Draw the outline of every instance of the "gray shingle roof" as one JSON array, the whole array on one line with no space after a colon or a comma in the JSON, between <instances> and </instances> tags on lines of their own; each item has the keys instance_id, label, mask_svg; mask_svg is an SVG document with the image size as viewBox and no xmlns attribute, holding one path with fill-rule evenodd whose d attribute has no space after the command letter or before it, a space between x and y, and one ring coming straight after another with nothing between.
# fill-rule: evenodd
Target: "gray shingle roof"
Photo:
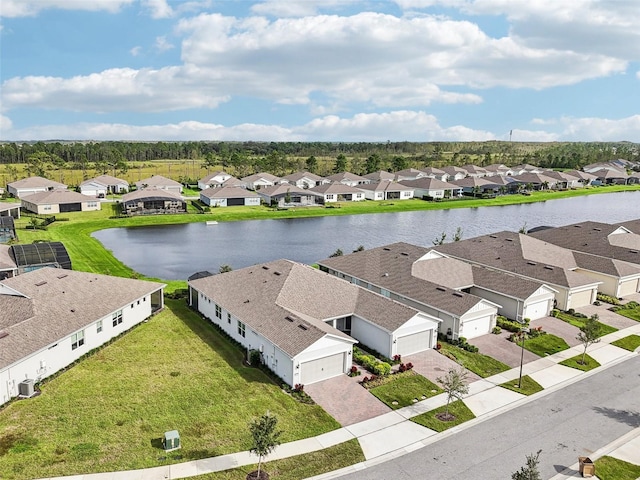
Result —
<instances>
[{"instance_id":1,"label":"gray shingle roof","mask_svg":"<svg viewBox=\"0 0 640 480\"><path fill-rule=\"evenodd\" d=\"M158 198L170 200L183 200L181 195L174 191L150 187L133 191L123 195L121 199L123 203L139 200L157 199Z\"/></svg>"},{"instance_id":2,"label":"gray shingle roof","mask_svg":"<svg viewBox=\"0 0 640 480\"><path fill-rule=\"evenodd\" d=\"M105 186L120 185L124 186L128 186L129 184L127 181L110 175L101 175L92 179L86 180L79 185L87 185L92 183L96 183Z\"/></svg>"},{"instance_id":3,"label":"gray shingle roof","mask_svg":"<svg viewBox=\"0 0 640 480\"><path fill-rule=\"evenodd\" d=\"M398 183L411 188L416 188L428 190L459 190L461 187L452 183L445 182L440 180L436 178L428 177L424 177L413 180L403 180Z\"/></svg>"},{"instance_id":4,"label":"gray shingle roof","mask_svg":"<svg viewBox=\"0 0 640 480\"><path fill-rule=\"evenodd\" d=\"M73 203L96 202L95 198L78 193L73 191L61 189L55 189L55 190L36 193L21 197L23 201L37 205L52 204L69 204Z\"/></svg>"},{"instance_id":5,"label":"gray shingle roof","mask_svg":"<svg viewBox=\"0 0 640 480\"><path fill-rule=\"evenodd\" d=\"M19 292L22 296L0 294L0 329L8 335L0 339L0 368L10 365L30 354L38 351L108 315L136 300L163 288L163 284L153 282L101 275L92 273L64 270L46 267L4 280L0 284L0 290L4 286Z\"/></svg>"},{"instance_id":6,"label":"gray shingle roof","mask_svg":"<svg viewBox=\"0 0 640 480\"><path fill-rule=\"evenodd\" d=\"M325 184L316 186L309 189L311 191L320 194L355 194L357 193L362 194L361 190L355 187L351 187L351 186L340 183L333 183L329 184Z\"/></svg>"},{"instance_id":7,"label":"gray shingle roof","mask_svg":"<svg viewBox=\"0 0 640 480\"><path fill-rule=\"evenodd\" d=\"M38 176L34 176L23 179L14 182L8 183L8 187L9 186L16 189L25 188L67 188L67 185Z\"/></svg>"},{"instance_id":8,"label":"gray shingle roof","mask_svg":"<svg viewBox=\"0 0 640 480\"><path fill-rule=\"evenodd\" d=\"M152 175L154 176L135 182L136 187L139 189L146 185L146 187L172 187L174 188L183 186L180 183L174 180L168 178L161 175Z\"/></svg>"},{"instance_id":9,"label":"gray shingle roof","mask_svg":"<svg viewBox=\"0 0 640 480\"><path fill-rule=\"evenodd\" d=\"M226 187L208 188L201 191L200 194L206 197L211 198L259 198L259 195L253 191L251 191L241 187L230 186Z\"/></svg>"}]
</instances>

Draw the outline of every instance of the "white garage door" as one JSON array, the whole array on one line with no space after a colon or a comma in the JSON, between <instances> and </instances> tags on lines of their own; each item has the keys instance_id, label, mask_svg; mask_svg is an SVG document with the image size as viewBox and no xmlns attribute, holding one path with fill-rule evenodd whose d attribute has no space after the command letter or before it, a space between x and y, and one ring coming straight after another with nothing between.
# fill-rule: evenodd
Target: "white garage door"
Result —
<instances>
[{"instance_id":1,"label":"white garage door","mask_svg":"<svg viewBox=\"0 0 640 480\"><path fill-rule=\"evenodd\" d=\"M638 282L635 278L634 280L626 281L627 282L622 282L619 289L619 295L620 297L624 297L632 294L637 293Z\"/></svg>"},{"instance_id":2,"label":"white garage door","mask_svg":"<svg viewBox=\"0 0 640 480\"><path fill-rule=\"evenodd\" d=\"M590 290L577 293L573 293L571 296L569 308L577 309L577 308L585 306L590 305L591 301L591 297L592 291Z\"/></svg>"},{"instance_id":3,"label":"white garage door","mask_svg":"<svg viewBox=\"0 0 640 480\"><path fill-rule=\"evenodd\" d=\"M397 354L402 355L408 355L426 350L432 347L431 343L432 335L432 330L427 330L425 331L400 337L397 338Z\"/></svg>"},{"instance_id":4,"label":"white garage door","mask_svg":"<svg viewBox=\"0 0 640 480\"><path fill-rule=\"evenodd\" d=\"M306 362L301 363L301 383L307 385L336 376L340 375L344 373L344 353L341 353L329 356Z\"/></svg>"},{"instance_id":5,"label":"white garage door","mask_svg":"<svg viewBox=\"0 0 640 480\"><path fill-rule=\"evenodd\" d=\"M530 320L534 320L548 316L549 312L549 300L544 300L529 304L525 307L524 314L524 318L529 318Z\"/></svg>"},{"instance_id":6,"label":"white garage door","mask_svg":"<svg viewBox=\"0 0 640 480\"><path fill-rule=\"evenodd\" d=\"M470 320L465 320L463 323L462 333L459 335L469 339L473 338L490 333L491 329L491 317L487 316L476 319Z\"/></svg>"}]
</instances>

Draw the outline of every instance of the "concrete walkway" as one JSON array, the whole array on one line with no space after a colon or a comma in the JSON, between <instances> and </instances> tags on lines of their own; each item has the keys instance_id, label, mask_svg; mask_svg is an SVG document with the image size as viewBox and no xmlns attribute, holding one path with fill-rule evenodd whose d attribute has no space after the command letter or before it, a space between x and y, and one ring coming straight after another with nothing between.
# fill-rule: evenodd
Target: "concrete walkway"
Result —
<instances>
[{"instance_id":1,"label":"concrete walkway","mask_svg":"<svg viewBox=\"0 0 640 480\"><path fill-rule=\"evenodd\" d=\"M281 445L268 457L268 461L300 455L334 446L355 438L360 442L366 461L340 470L317 476L314 480L336 478L341 475L362 470L370 463L375 463L413 451L470 426L528 402L533 401L538 397L586 377L638 354L609 344L614 341L632 334L640 335L640 323L602 337L601 342L589 347L588 354L600 363L600 367L585 373L558 363L583 352L582 344L524 365L523 375L529 375L546 389L530 397L499 387L502 383L519 378L519 368L515 368L497 375L470 383L470 391L463 401L475 415L475 419L440 433L431 430L412 422L411 418L446 404L446 396L442 394L403 408L318 436ZM257 457L246 451L233 454L140 470L114 472L58 477L67 480L161 480L186 478L257 463ZM629 462L640 465L640 429L635 429L635 436L628 434L590 457L594 461L602 455L611 455ZM576 465L552 479L561 480L576 477L578 465Z\"/></svg>"}]
</instances>

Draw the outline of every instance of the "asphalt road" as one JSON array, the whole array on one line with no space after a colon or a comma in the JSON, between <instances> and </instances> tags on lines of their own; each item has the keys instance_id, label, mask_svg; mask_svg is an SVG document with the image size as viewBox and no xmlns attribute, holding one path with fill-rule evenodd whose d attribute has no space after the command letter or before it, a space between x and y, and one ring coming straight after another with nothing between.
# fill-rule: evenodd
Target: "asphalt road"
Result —
<instances>
[{"instance_id":1,"label":"asphalt road","mask_svg":"<svg viewBox=\"0 0 640 480\"><path fill-rule=\"evenodd\" d=\"M640 425L640 355L628 360L529 403L471 427L411 453L340 478L344 480L356 479L379 480L447 479L464 480L486 480L510 479L512 474L525 464L525 456L541 449L540 468L543 479L548 479L577 462L579 456L587 456Z\"/></svg>"}]
</instances>

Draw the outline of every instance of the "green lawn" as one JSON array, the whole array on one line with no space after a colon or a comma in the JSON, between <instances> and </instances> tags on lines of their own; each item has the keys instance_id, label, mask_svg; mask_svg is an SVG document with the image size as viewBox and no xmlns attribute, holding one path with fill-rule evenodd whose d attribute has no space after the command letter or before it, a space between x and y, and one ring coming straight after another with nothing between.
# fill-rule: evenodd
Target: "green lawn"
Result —
<instances>
[{"instance_id":1,"label":"green lawn","mask_svg":"<svg viewBox=\"0 0 640 480\"><path fill-rule=\"evenodd\" d=\"M379 386L369 389L369 392L391 408L396 409L410 405L414 403L413 399L421 400L441 393L442 389L424 377L412 371L402 373L393 375L389 377L389 381Z\"/></svg>"},{"instance_id":2,"label":"green lawn","mask_svg":"<svg viewBox=\"0 0 640 480\"><path fill-rule=\"evenodd\" d=\"M605 456L595 461L595 472L600 480L635 480L640 478L640 466L629 463L609 456Z\"/></svg>"},{"instance_id":3,"label":"green lawn","mask_svg":"<svg viewBox=\"0 0 640 480\"><path fill-rule=\"evenodd\" d=\"M543 387L529 376L527 375L522 377L521 386L522 387L518 388L519 379L517 378L511 381L504 383L499 386L527 396L537 393L543 390Z\"/></svg>"},{"instance_id":4,"label":"green lawn","mask_svg":"<svg viewBox=\"0 0 640 480\"><path fill-rule=\"evenodd\" d=\"M630 351L635 351L640 345L640 335L630 335L621 339L611 342L612 345L620 347Z\"/></svg>"},{"instance_id":5,"label":"green lawn","mask_svg":"<svg viewBox=\"0 0 640 480\"><path fill-rule=\"evenodd\" d=\"M575 356L560 362L560 364L580 370L584 371L588 371L596 368L601 365L594 359L588 355L585 355L585 364L580 363L582 360L582 354Z\"/></svg>"},{"instance_id":6,"label":"green lawn","mask_svg":"<svg viewBox=\"0 0 640 480\"><path fill-rule=\"evenodd\" d=\"M556 317L578 328L583 328L586 318L578 317L568 314L564 312L557 312ZM618 330L618 329L605 324L599 321L600 331L599 336L603 336L614 332Z\"/></svg>"},{"instance_id":7,"label":"green lawn","mask_svg":"<svg viewBox=\"0 0 640 480\"><path fill-rule=\"evenodd\" d=\"M525 349L539 356L543 357L568 349L569 346L564 339L549 333L546 333L534 338L526 339L524 345Z\"/></svg>"},{"instance_id":8,"label":"green lawn","mask_svg":"<svg viewBox=\"0 0 640 480\"><path fill-rule=\"evenodd\" d=\"M463 401L458 400L450 403L449 408L449 412L455 416L455 420L444 422L436 418L436 414L445 412L447 406L443 406L412 418L411 420L434 431L441 432L475 418L475 416Z\"/></svg>"},{"instance_id":9,"label":"green lawn","mask_svg":"<svg viewBox=\"0 0 640 480\"><path fill-rule=\"evenodd\" d=\"M635 304L630 302L630 305L626 306L621 306L615 307L615 312L621 315L634 320L640 322L640 307Z\"/></svg>"},{"instance_id":10,"label":"green lawn","mask_svg":"<svg viewBox=\"0 0 640 480\"><path fill-rule=\"evenodd\" d=\"M338 424L318 406L299 403L287 395L260 370L244 366L241 352L182 302L168 300L165 310L123 337L44 385L40 396L27 400L16 401L0 411L0 470L3 480L42 477L149 467L248 450L250 441L247 423L268 410L278 416L282 443L314 436L339 428ZM163 432L174 429L180 432L183 448L167 455L158 446Z\"/></svg>"},{"instance_id":11,"label":"green lawn","mask_svg":"<svg viewBox=\"0 0 640 480\"><path fill-rule=\"evenodd\" d=\"M469 352L446 342L440 341L442 347L440 352L454 358L457 362L469 370L484 378L509 370L509 366L484 354Z\"/></svg>"},{"instance_id":12,"label":"green lawn","mask_svg":"<svg viewBox=\"0 0 640 480\"><path fill-rule=\"evenodd\" d=\"M314 476L365 461L364 455L356 438L344 443L322 450L284 459L263 463L261 468L269 474L271 479L278 480L297 480ZM192 477L195 480L236 480L246 478L247 474L257 469L257 465L251 465L220 472Z\"/></svg>"}]
</instances>

